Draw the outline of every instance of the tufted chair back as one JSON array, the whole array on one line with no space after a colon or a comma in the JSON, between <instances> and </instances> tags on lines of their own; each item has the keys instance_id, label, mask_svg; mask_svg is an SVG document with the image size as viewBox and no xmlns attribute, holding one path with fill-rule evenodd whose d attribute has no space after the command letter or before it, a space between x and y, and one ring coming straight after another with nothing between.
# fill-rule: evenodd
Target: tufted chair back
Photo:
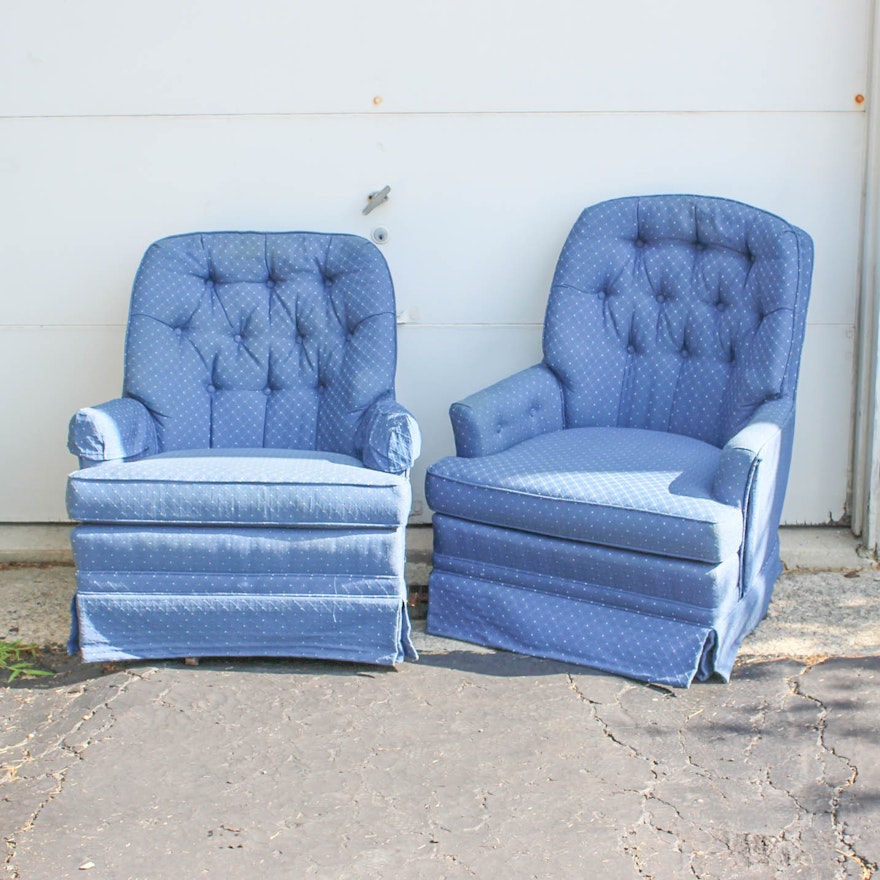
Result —
<instances>
[{"instance_id":1,"label":"tufted chair back","mask_svg":"<svg viewBox=\"0 0 880 880\"><path fill-rule=\"evenodd\" d=\"M775 215L729 200L683 194L617 199L584 210L565 243L555 273L544 326L544 361L562 381L567 427L610 426L646 428L684 434L722 447L766 400L794 394L805 325L812 250L804 233Z\"/></svg>"},{"instance_id":2,"label":"tufted chair back","mask_svg":"<svg viewBox=\"0 0 880 880\"><path fill-rule=\"evenodd\" d=\"M372 243L355 236L308 233L226 233L185 234L156 241L145 255L134 283L126 346L124 394L144 403L155 419L160 451L193 448L265 447L324 450L355 455L357 425L363 412L375 399L393 393L396 353L394 292L386 263Z\"/></svg>"}]
</instances>

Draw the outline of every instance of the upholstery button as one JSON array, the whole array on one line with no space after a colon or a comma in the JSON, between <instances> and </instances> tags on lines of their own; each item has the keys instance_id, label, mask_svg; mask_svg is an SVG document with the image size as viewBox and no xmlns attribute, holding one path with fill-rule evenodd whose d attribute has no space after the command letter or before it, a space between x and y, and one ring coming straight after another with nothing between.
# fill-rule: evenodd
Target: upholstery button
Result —
<instances>
[{"instance_id":1,"label":"upholstery button","mask_svg":"<svg viewBox=\"0 0 880 880\"><path fill-rule=\"evenodd\" d=\"M665 302L666 298L663 294L658 294L656 297L656 301L661 304Z\"/></svg>"},{"instance_id":2,"label":"upholstery button","mask_svg":"<svg viewBox=\"0 0 880 880\"><path fill-rule=\"evenodd\" d=\"M717 310L722 312L726 310L726 304L722 302L718 302L716 305Z\"/></svg>"},{"instance_id":3,"label":"upholstery button","mask_svg":"<svg viewBox=\"0 0 880 880\"><path fill-rule=\"evenodd\" d=\"M215 393L216 389L214 385L208 385L206 389L209 394L211 394Z\"/></svg>"},{"instance_id":4,"label":"upholstery button","mask_svg":"<svg viewBox=\"0 0 880 880\"><path fill-rule=\"evenodd\" d=\"M236 334L233 338L236 343L240 343L242 340L242 338L241 334Z\"/></svg>"},{"instance_id":5,"label":"upholstery button","mask_svg":"<svg viewBox=\"0 0 880 880\"><path fill-rule=\"evenodd\" d=\"M602 290L598 291L597 295L600 300L604 300L606 297L606 292Z\"/></svg>"},{"instance_id":6,"label":"upholstery button","mask_svg":"<svg viewBox=\"0 0 880 880\"><path fill-rule=\"evenodd\" d=\"M272 389L268 386L266 386L263 390L264 395L268 396L272 394Z\"/></svg>"},{"instance_id":7,"label":"upholstery button","mask_svg":"<svg viewBox=\"0 0 880 880\"><path fill-rule=\"evenodd\" d=\"M682 358L688 358L689 356L689 351L686 349L682 349L680 353Z\"/></svg>"},{"instance_id":8,"label":"upholstery button","mask_svg":"<svg viewBox=\"0 0 880 880\"><path fill-rule=\"evenodd\" d=\"M631 354L635 354L635 346L633 345L628 345L627 348L627 352Z\"/></svg>"},{"instance_id":9,"label":"upholstery button","mask_svg":"<svg viewBox=\"0 0 880 880\"><path fill-rule=\"evenodd\" d=\"M276 283L274 279L270 278L271 279L268 279L266 283L267 287L272 288L274 288Z\"/></svg>"},{"instance_id":10,"label":"upholstery button","mask_svg":"<svg viewBox=\"0 0 880 880\"><path fill-rule=\"evenodd\" d=\"M639 249L641 249L645 247L645 243L641 238L637 238L634 242L634 246Z\"/></svg>"}]
</instances>

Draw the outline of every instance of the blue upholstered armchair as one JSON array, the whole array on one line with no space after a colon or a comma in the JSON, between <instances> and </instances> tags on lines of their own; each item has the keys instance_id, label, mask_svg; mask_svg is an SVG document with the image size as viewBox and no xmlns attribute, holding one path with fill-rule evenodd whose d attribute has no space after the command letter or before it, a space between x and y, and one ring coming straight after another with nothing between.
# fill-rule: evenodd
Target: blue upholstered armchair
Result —
<instances>
[{"instance_id":1,"label":"blue upholstered armchair","mask_svg":"<svg viewBox=\"0 0 880 880\"><path fill-rule=\"evenodd\" d=\"M126 344L123 397L79 412L71 420L69 446L82 467L68 478L68 512L79 524L71 534L78 578L69 648L88 661L137 658L260 655L318 657L389 665L413 656L404 582L404 537L411 501L408 471L419 450L419 432L413 417L395 401L396 331L394 293L385 260L369 241L350 235L227 232L176 236L156 242L146 253L134 282Z\"/></svg>"},{"instance_id":2,"label":"blue upholstered armchair","mask_svg":"<svg viewBox=\"0 0 880 880\"><path fill-rule=\"evenodd\" d=\"M429 631L483 644L578 663L645 680L684 686L715 674L728 679L741 641L764 616L780 569L778 527L789 468L795 413L795 394L811 277L812 243L806 234L778 217L740 203L715 198L671 195L614 200L585 209L566 241L556 269L546 313L543 362L451 406L457 453L436 463L427 471L427 500L434 511L435 553L429 588Z\"/></svg>"}]
</instances>

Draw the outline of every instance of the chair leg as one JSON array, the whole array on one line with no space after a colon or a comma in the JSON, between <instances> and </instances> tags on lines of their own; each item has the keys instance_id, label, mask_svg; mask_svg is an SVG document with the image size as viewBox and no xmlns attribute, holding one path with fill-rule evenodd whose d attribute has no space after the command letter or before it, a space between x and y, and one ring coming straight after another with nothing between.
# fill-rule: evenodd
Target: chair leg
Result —
<instances>
[{"instance_id":1,"label":"chair leg","mask_svg":"<svg viewBox=\"0 0 880 880\"><path fill-rule=\"evenodd\" d=\"M199 666L199 657L184 657L184 663L189 666Z\"/></svg>"}]
</instances>

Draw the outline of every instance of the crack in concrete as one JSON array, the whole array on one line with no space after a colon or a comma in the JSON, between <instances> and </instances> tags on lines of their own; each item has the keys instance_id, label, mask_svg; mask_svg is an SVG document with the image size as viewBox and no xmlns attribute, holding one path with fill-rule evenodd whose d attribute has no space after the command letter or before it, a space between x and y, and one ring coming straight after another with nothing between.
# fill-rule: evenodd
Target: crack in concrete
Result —
<instances>
[{"instance_id":1,"label":"crack in concrete","mask_svg":"<svg viewBox=\"0 0 880 880\"><path fill-rule=\"evenodd\" d=\"M848 756L839 753L826 742L826 735L829 711L827 706L818 698L804 691L801 686L802 677L811 670L817 663L807 663L797 676L793 676L787 680L791 693L796 696L808 700L818 708L817 731L817 744L821 750L843 762L851 773L844 783L833 788L830 799L830 812L832 824L838 843L838 852L858 865L862 873L862 880L873 878L878 869L878 865L865 858L854 849L839 815L842 798L845 791L855 785L858 778L858 768ZM822 783L829 785L823 776ZM842 874L846 873L842 863Z\"/></svg>"},{"instance_id":2,"label":"crack in concrete","mask_svg":"<svg viewBox=\"0 0 880 880\"><path fill-rule=\"evenodd\" d=\"M786 797L794 806L795 814L790 822L777 835L747 832L732 836L716 833L709 829L704 829L731 857L743 857L751 864L765 864L770 855L786 845L799 846L802 839L801 825L805 823L812 824L817 814L803 803L798 795L775 782L772 775L772 768L767 767L761 776L748 781L761 791L761 800L765 799L764 791L773 791ZM767 719L772 707L769 702L763 701L749 719L754 733L752 738L745 750L745 757L750 757L763 738ZM811 699L820 709L820 716L816 726L818 732L817 745L825 752L846 761L824 742L824 734L827 712L821 702L801 693L796 679L787 679L791 695ZM834 790L832 797L834 808L832 818L839 840L842 833L836 815L841 793L851 783L847 783ZM712 785L714 780L729 778L711 773L700 767L708 784ZM831 787L824 774L819 781ZM689 757L688 762L693 766L698 767ZM866 880L873 875L869 873L864 875ZM800 674L809 670L809 664ZM845 865L841 862L842 872Z\"/></svg>"},{"instance_id":3,"label":"crack in concrete","mask_svg":"<svg viewBox=\"0 0 880 880\"><path fill-rule=\"evenodd\" d=\"M599 725L604 736L617 746L627 751L632 757L644 762L651 776L651 783L642 790L630 789L631 793L641 797L641 811L636 827L624 832L620 837L622 852L631 859L640 877L653 880L654 876L642 859L637 838L637 828L641 826L649 829L658 834L671 835L675 838L677 848L679 843L678 836L657 824L650 806L652 802L664 805L669 808L684 822L683 816L675 805L665 801L656 794L656 787L662 778L657 760L642 754L638 748L620 739L599 712L599 704L582 692L572 674L568 675L569 686L581 702L588 706L592 718ZM619 707L624 695L637 687L634 685L625 685L616 693L615 700ZM694 877L698 877L693 864L693 853L688 853L688 868ZM667 698L674 697L674 693L665 688L649 686L651 689L661 691Z\"/></svg>"},{"instance_id":4,"label":"crack in concrete","mask_svg":"<svg viewBox=\"0 0 880 880\"><path fill-rule=\"evenodd\" d=\"M766 724L766 720L770 707L769 701L763 699L757 710L749 719L754 734L744 752L746 757L750 757L753 751L763 739L763 731Z\"/></svg>"},{"instance_id":5,"label":"crack in concrete","mask_svg":"<svg viewBox=\"0 0 880 880\"><path fill-rule=\"evenodd\" d=\"M5 870L12 880L20 880L21 875L15 861L20 836L29 832L36 826L42 813L63 790L70 771L77 761L85 761L82 752L105 733L117 722L111 705L124 694L135 680L147 680L149 676L125 671L126 679L117 689L115 694L81 716L70 729L58 737L35 757L27 753L9 777L14 776L18 768L29 762L44 759L56 751L70 756L70 763L58 770L53 772L35 775L33 779L51 779L55 781L55 788L46 795L31 813L20 828L4 837L6 853L4 861ZM66 741L74 735L101 710L107 710L108 719L82 743L77 748ZM84 687L74 695L78 697L88 693L88 687ZM47 721L39 729L45 729Z\"/></svg>"},{"instance_id":6,"label":"crack in concrete","mask_svg":"<svg viewBox=\"0 0 880 880\"><path fill-rule=\"evenodd\" d=\"M604 735L616 745L629 751L631 755L653 764L657 763L642 754L634 747L620 740L614 733L611 728L599 714L598 708L600 704L586 696L579 688L572 674L567 674L570 689L577 695L578 699L587 705L593 718L598 722ZM624 686L615 698L618 705L622 696L635 686Z\"/></svg>"},{"instance_id":7,"label":"crack in concrete","mask_svg":"<svg viewBox=\"0 0 880 880\"><path fill-rule=\"evenodd\" d=\"M464 870L469 876L476 877L478 876L475 870L458 856L450 853L441 854L441 858Z\"/></svg>"},{"instance_id":8,"label":"crack in concrete","mask_svg":"<svg viewBox=\"0 0 880 880\"><path fill-rule=\"evenodd\" d=\"M153 704L177 713L186 714L186 709L169 701L167 698L170 693L173 689L173 684L167 687L153 698Z\"/></svg>"},{"instance_id":9,"label":"crack in concrete","mask_svg":"<svg viewBox=\"0 0 880 880\"><path fill-rule=\"evenodd\" d=\"M675 849L687 858L686 870L697 880L702 876L696 864L697 851L684 852L677 844L680 839L678 833L662 825L655 817L651 807L652 803L665 806L682 822L689 822L676 805L658 796L656 787L665 778L657 762L620 738L600 714L599 705L581 691L573 677L569 674L569 684L580 700L588 706L592 716L608 739L645 763L652 776L652 783L640 791L629 790L642 798L642 811L636 827L628 830L621 837L622 851L630 857L640 877L649 878L654 877L640 852L637 828L643 827L657 834L670 836L676 840ZM787 797L794 806L795 815L779 834L746 833L734 836L719 834L708 828L701 829L731 856L744 858L750 863L763 864L770 853L787 844L797 847L802 835L799 825L812 822L816 814L803 803L797 794L775 784L769 767L762 777L751 781L762 791L771 790ZM824 753L844 762L850 771L848 779L836 787L824 774L819 781L831 790L830 803L831 820L839 846L841 877L845 876L845 861L849 860L859 866L862 880L874 878L878 867L857 852L848 838L839 811L843 793L857 781L859 769L845 756L840 754L825 741L829 710L820 700L803 691L798 676L787 680L791 694L810 701L819 709L816 724L818 746ZM772 705L764 700L750 718L753 735L745 750L746 757L751 756L764 735L764 730ZM724 794L715 784L730 778L715 773L695 762L688 753L683 733L679 730L679 742L687 761L722 798ZM622 688L616 696L618 706L624 695L635 686ZM801 676L816 664L806 664L801 672Z\"/></svg>"},{"instance_id":10,"label":"crack in concrete","mask_svg":"<svg viewBox=\"0 0 880 880\"><path fill-rule=\"evenodd\" d=\"M30 743L36 740L39 733L49 727L56 719L60 715L64 714L68 705L84 693L85 687L81 685L76 689L71 689L66 692L69 698L60 710L51 711L34 730L27 734L24 739L6 745L0 748L0 756L18 749L22 749ZM7 692L21 704L27 705L33 701L33 697L28 697L18 693Z\"/></svg>"}]
</instances>

